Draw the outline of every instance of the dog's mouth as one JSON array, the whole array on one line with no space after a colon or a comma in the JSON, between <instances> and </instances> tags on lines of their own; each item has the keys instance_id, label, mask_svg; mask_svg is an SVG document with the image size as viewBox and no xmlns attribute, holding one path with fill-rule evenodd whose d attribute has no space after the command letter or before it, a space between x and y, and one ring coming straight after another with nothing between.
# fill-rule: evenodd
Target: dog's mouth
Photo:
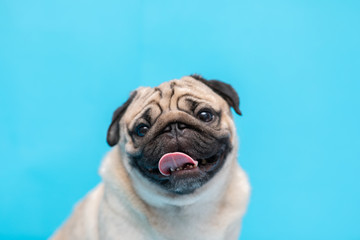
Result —
<instances>
[{"instance_id":1,"label":"dog's mouth","mask_svg":"<svg viewBox=\"0 0 360 240\"><path fill-rule=\"evenodd\" d=\"M221 150L221 151L209 157L205 158L194 158L183 152L172 152L164 154L159 160L157 168L148 168L149 173L152 174L159 175L160 178L167 178L175 175L177 176L191 174L195 174L200 171L207 172L214 170L219 167L224 160L226 156L226 150Z\"/></svg>"},{"instance_id":2,"label":"dog's mouth","mask_svg":"<svg viewBox=\"0 0 360 240\"><path fill-rule=\"evenodd\" d=\"M164 176L169 176L172 174L177 174L187 172L194 172L198 170L197 168L201 168L203 170L207 171L211 170L211 168L215 167L216 163L223 159L224 155L221 152L210 157L201 159L195 160L187 154L180 152L171 152L173 153L168 153L162 156L158 164L158 169L160 173Z\"/></svg>"},{"instance_id":3,"label":"dog's mouth","mask_svg":"<svg viewBox=\"0 0 360 240\"><path fill-rule=\"evenodd\" d=\"M168 151L164 151L158 154L151 152L153 149L146 149L145 153L151 153L152 156L142 155L138 157L133 157L131 161L140 172L151 181L159 185L169 191L178 194L186 194L191 193L206 183L217 173L221 170L225 163L228 155L232 150L228 137L223 139L220 139L212 144L208 144L207 149L201 149L201 151L195 151L200 147L189 145L185 146L177 145L174 147L170 146ZM189 147L189 151L183 150Z\"/></svg>"}]
</instances>

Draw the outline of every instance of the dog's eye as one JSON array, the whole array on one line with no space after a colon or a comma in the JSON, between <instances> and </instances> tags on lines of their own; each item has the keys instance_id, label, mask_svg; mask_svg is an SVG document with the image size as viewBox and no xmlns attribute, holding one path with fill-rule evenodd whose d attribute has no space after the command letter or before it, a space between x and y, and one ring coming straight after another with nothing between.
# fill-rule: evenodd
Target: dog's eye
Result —
<instances>
[{"instance_id":1,"label":"dog's eye","mask_svg":"<svg viewBox=\"0 0 360 240\"><path fill-rule=\"evenodd\" d=\"M140 124L136 127L135 132L137 135L137 136L141 137L145 136L149 129L149 128L150 127L145 124Z\"/></svg>"},{"instance_id":2,"label":"dog's eye","mask_svg":"<svg viewBox=\"0 0 360 240\"><path fill-rule=\"evenodd\" d=\"M208 110L202 110L204 111L200 111L198 114L198 118L203 121L205 122L209 122L213 120L214 119L214 115Z\"/></svg>"}]
</instances>

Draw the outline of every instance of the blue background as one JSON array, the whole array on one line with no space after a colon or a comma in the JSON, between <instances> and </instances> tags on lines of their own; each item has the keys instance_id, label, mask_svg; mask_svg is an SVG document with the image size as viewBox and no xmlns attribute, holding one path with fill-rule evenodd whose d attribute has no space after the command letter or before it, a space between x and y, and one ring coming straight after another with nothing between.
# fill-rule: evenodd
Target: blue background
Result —
<instances>
[{"instance_id":1,"label":"blue background","mask_svg":"<svg viewBox=\"0 0 360 240\"><path fill-rule=\"evenodd\" d=\"M43 239L50 235L69 214L74 203L100 181L97 170L102 158L109 149L105 141L107 128L113 111L127 99L130 91L141 85L155 86L164 81L197 72L208 78L216 78L232 84L240 95L243 117L235 117L241 138L240 163L249 174L253 188L250 207L244 219L241 240L336 239L360 239L360 100L360 2L347 0L263 1L259 0L221 1L163 1L153 0L111 1L36 0L32 1L0 0L0 194L0 239Z\"/></svg>"}]
</instances>

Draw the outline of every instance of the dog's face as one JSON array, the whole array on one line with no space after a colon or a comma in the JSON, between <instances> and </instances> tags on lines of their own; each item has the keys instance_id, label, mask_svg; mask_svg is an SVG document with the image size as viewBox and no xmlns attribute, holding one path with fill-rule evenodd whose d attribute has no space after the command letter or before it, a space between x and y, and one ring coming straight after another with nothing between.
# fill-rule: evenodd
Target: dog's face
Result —
<instances>
[{"instance_id":1,"label":"dog's face","mask_svg":"<svg viewBox=\"0 0 360 240\"><path fill-rule=\"evenodd\" d=\"M133 92L129 100L115 111L112 122L109 128L107 140L110 146L114 146L119 142L126 154L132 169L141 173L145 181L149 181L172 193L181 194L189 194L202 186L221 170L229 154L232 150L235 137L235 130L231 114L230 106L240 115L238 96L231 86L216 80L208 81L197 75L194 75L177 80L166 82L155 88L140 88Z\"/></svg>"}]
</instances>

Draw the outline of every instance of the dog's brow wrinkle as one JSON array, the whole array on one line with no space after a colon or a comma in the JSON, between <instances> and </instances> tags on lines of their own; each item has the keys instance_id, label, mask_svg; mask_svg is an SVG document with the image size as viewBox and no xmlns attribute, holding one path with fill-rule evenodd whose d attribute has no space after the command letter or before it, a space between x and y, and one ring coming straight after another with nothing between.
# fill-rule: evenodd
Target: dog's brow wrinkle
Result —
<instances>
[{"instance_id":1,"label":"dog's brow wrinkle","mask_svg":"<svg viewBox=\"0 0 360 240\"><path fill-rule=\"evenodd\" d=\"M171 92L170 98L169 101L169 111L170 109L172 99L175 94L175 89L176 83L175 82L171 82L170 86Z\"/></svg>"},{"instance_id":2,"label":"dog's brow wrinkle","mask_svg":"<svg viewBox=\"0 0 360 240\"><path fill-rule=\"evenodd\" d=\"M158 102L155 100L153 100L148 103L147 104L148 106L155 105L159 107L162 113L162 109ZM144 109L142 109L135 114L134 115L134 116L138 116L143 110L144 112ZM144 116L143 115L141 116L140 117L140 118ZM147 111L146 109L145 113ZM149 108L150 110L150 107Z\"/></svg>"},{"instance_id":3,"label":"dog's brow wrinkle","mask_svg":"<svg viewBox=\"0 0 360 240\"><path fill-rule=\"evenodd\" d=\"M190 107L189 107L192 112L194 112L196 108L199 104L199 103L191 99L186 99L185 101L187 102Z\"/></svg>"},{"instance_id":4,"label":"dog's brow wrinkle","mask_svg":"<svg viewBox=\"0 0 360 240\"><path fill-rule=\"evenodd\" d=\"M156 87L154 89L157 93L158 91L161 99L163 96L163 94L160 88Z\"/></svg>"},{"instance_id":5,"label":"dog's brow wrinkle","mask_svg":"<svg viewBox=\"0 0 360 240\"><path fill-rule=\"evenodd\" d=\"M160 114L154 119L152 124L155 124L160 116L163 114L163 110L159 103L157 103L155 104L159 107L160 111Z\"/></svg>"},{"instance_id":6,"label":"dog's brow wrinkle","mask_svg":"<svg viewBox=\"0 0 360 240\"><path fill-rule=\"evenodd\" d=\"M151 108L148 108L144 113L142 116L143 120L144 119L149 123L151 123L151 119L152 121L151 117L151 113L150 115L151 111Z\"/></svg>"}]
</instances>

